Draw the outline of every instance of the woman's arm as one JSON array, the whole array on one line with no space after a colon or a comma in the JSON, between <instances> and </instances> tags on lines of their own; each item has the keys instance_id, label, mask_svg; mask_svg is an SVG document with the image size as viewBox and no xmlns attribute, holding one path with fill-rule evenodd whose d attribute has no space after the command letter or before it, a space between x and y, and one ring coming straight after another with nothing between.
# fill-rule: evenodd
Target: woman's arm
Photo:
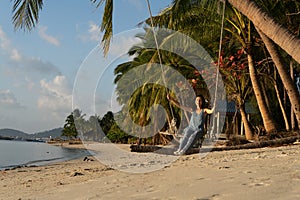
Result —
<instances>
[{"instance_id":1,"label":"woman's arm","mask_svg":"<svg viewBox=\"0 0 300 200\"><path fill-rule=\"evenodd\" d=\"M175 105L180 108L184 110L189 112L193 112L193 109L191 107L183 106L185 105L180 105L180 103L171 97L170 96L168 93L167 98L168 100Z\"/></svg>"},{"instance_id":2,"label":"woman's arm","mask_svg":"<svg viewBox=\"0 0 300 200\"><path fill-rule=\"evenodd\" d=\"M209 108L205 108L204 111L204 112L208 114L212 114L214 112L214 108L210 109Z\"/></svg>"}]
</instances>

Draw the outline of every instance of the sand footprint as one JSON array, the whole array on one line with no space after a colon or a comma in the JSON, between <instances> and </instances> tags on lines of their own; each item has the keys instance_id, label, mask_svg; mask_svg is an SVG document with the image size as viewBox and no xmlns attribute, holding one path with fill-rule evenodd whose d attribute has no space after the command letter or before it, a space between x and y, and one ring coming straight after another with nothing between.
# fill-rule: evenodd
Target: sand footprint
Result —
<instances>
[{"instance_id":1,"label":"sand footprint","mask_svg":"<svg viewBox=\"0 0 300 200\"><path fill-rule=\"evenodd\" d=\"M269 186L270 185L269 181L270 183L270 178L263 178L261 179L257 180L259 179L253 180L253 182L248 185L254 187L261 186Z\"/></svg>"},{"instance_id":2,"label":"sand footprint","mask_svg":"<svg viewBox=\"0 0 300 200\"><path fill-rule=\"evenodd\" d=\"M196 198L196 200L221 200L222 199L220 194L214 194L209 197L201 198Z\"/></svg>"}]
</instances>

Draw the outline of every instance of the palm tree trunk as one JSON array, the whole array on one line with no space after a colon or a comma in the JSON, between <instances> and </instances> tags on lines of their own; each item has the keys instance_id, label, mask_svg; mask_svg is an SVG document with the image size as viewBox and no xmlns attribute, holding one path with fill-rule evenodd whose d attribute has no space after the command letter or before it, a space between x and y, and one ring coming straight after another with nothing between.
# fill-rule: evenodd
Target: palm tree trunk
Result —
<instances>
[{"instance_id":1,"label":"palm tree trunk","mask_svg":"<svg viewBox=\"0 0 300 200\"><path fill-rule=\"evenodd\" d=\"M264 100L265 98L266 105L268 110L271 110L270 105L270 103L267 97L268 97L265 85L267 84L266 81L267 80L263 80L262 84L260 84L262 93L263 95Z\"/></svg>"},{"instance_id":2,"label":"palm tree trunk","mask_svg":"<svg viewBox=\"0 0 300 200\"><path fill-rule=\"evenodd\" d=\"M246 56L248 57L248 61L250 77L252 83L253 89L257 102L259 109L261 113L264 125L265 128L267 133L268 133L272 132L276 130L276 126L274 121L268 109L267 108L265 100L261 91L261 88L257 79L256 71L254 65L252 56L249 54Z\"/></svg>"},{"instance_id":3,"label":"palm tree trunk","mask_svg":"<svg viewBox=\"0 0 300 200\"><path fill-rule=\"evenodd\" d=\"M280 96L280 94L276 81L274 82L274 86L278 100L283 116L285 124L286 130L287 131L291 130L290 129L288 120L287 115L282 102Z\"/></svg>"},{"instance_id":4,"label":"palm tree trunk","mask_svg":"<svg viewBox=\"0 0 300 200\"><path fill-rule=\"evenodd\" d=\"M158 117L157 107L154 107L155 111L154 110L155 116L154 124L153 133L152 142L154 146L156 144L156 140L159 132L157 125L157 120L155 120L159 118Z\"/></svg>"},{"instance_id":5,"label":"palm tree trunk","mask_svg":"<svg viewBox=\"0 0 300 200\"><path fill-rule=\"evenodd\" d=\"M296 126L295 121L295 116L294 111L292 106L291 109L291 118L290 116L291 120L290 118L291 122L291 130L294 130ZM290 63L290 76L293 82L294 82L294 75L293 64L293 60L291 60Z\"/></svg>"},{"instance_id":6,"label":"palm tree trunk","mask_svg":"<svg viewBox=\"0 0 300 200\"><path fill-rule=\"evenodd\" d=\"M299 54L300 39L296 36L289 32L289 30L276 22L269 14L265 12L252 0L228 0L228 2L251 20L255 26L263 32L267 36L271 39L283 49L290 55L300 64L300 52Z\"/></svg>"},{"instance_id":7,"label":"palm tree trunk","mask_svg":"<svg viewBox=\"0 0 300 200\"><path fill-rule=\"evenodd\" d=\"M248 120L246 114L245 110L244 105L241 105L239 109L241 114L242 119L242 123L244 124L245 131L245 135L247 140L252 140L253 138L253 132L251 128Z\"/></svg>"},{"instance_id":8,"label":"palm tree trunk","mask_svg":"<svg viewBox=\"0 0 300 200\"><path fill-rule=\"evenodd\" d=\"M278 52L273 42L263 33L259 30L258 31L270 54L274 62L282 81L291 102L298 124L298 128L300 128L300 97L296 87L288 73L283 64L281 57Z\"/></svg>"}]
</instances>

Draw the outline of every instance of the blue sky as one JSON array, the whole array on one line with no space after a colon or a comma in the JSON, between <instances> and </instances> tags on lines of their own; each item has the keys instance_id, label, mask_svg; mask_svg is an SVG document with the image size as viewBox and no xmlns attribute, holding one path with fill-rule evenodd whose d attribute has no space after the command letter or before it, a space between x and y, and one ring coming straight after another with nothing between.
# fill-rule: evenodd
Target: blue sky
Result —
<instances>
[{"instance_id":1,"label":"blue sky","mask_svg":"<svg viewBox=\"0 0 300 200\"><path fill-rule=\"evenodd\" d=\"M11 21L12 3L7 0L0 2L0 128L14 128L29 133L37 132L63 126L66 116L72 112L73 91L78 75L83 75L87 56L92 54L100 40L99 27L103 9L97 9L87 0L83 1L59 0L45 1L38 25L31 32L15 31ZM131 31L137 24L149 16L146 0L116 0L114 8L114 34L119 35L114 42L108 57L104 58L100 52L96 51L100 58L99 65L102 71L97 68L90 68L92 74L98 74L106 76L107 72L112 71L115 64L123 60L120 52L126 52L126 48L128 48L137 41L133 38L135 31ZM151 7L154 15L170 4L171 0L160 1L151 0ZM82 90L88 91L90 84L80 85ZM98 95L102 93L103 86L96 86ZM101 82L106 78L112 82L113 77L102 77ZM130 34L123 34L128 29ZM109 68L104 68L112 62ZM98 112L102 112L100 107Z\"/></svg>"}]
</instances>

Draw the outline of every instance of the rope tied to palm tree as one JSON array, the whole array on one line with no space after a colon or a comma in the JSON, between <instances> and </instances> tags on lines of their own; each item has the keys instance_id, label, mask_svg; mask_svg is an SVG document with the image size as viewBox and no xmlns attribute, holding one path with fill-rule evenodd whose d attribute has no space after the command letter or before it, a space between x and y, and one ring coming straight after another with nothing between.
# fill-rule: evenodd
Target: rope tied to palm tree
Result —
<instances>
[{"instance_id":1,"label":"rope tied to palm tree","mask_svg":"<svg viewBox=\"0 0 300 200\"><path fill-rule=\"evenodd\" d=\"M223 5L222 14L221 25L220 38L219 42L218 59L216 73L216 79L215 90L214 99L213 108L216 109L217 94L218 90L219 73L220 63L221 54L222 48L223 32L224 28L225 12L226 4L226 0L220 0L219 2L221 3L222 1ZM213 133L215 125L215 113L214 111L213 121L213 125L211 131L211 135L215 135Z\"/></svg>"},{"instance_id":2,"label":"rope tied to palm tree","mask_svg":"<svg viewBox=\"0 0 300 200\"><path fill-rule=\"evenodd\" d=\"M162 72L162 77L164 86L167 87L167 85L165 77L165 72L163 68L162 60L159 47L157 39L155 30L154 29L153 17L150 4L149 0L146 0L149 13L150 17L151 27L152 33L153 31L153 35L155 42L156 48L159 60L160 67ZM176 123L176 120L174 116L174 113L172 107L169 102L169 105L172 117L172 121L175 121ZM166 90L167 96L168 94L168 90Z\"/></svg>"}]
</instances>

